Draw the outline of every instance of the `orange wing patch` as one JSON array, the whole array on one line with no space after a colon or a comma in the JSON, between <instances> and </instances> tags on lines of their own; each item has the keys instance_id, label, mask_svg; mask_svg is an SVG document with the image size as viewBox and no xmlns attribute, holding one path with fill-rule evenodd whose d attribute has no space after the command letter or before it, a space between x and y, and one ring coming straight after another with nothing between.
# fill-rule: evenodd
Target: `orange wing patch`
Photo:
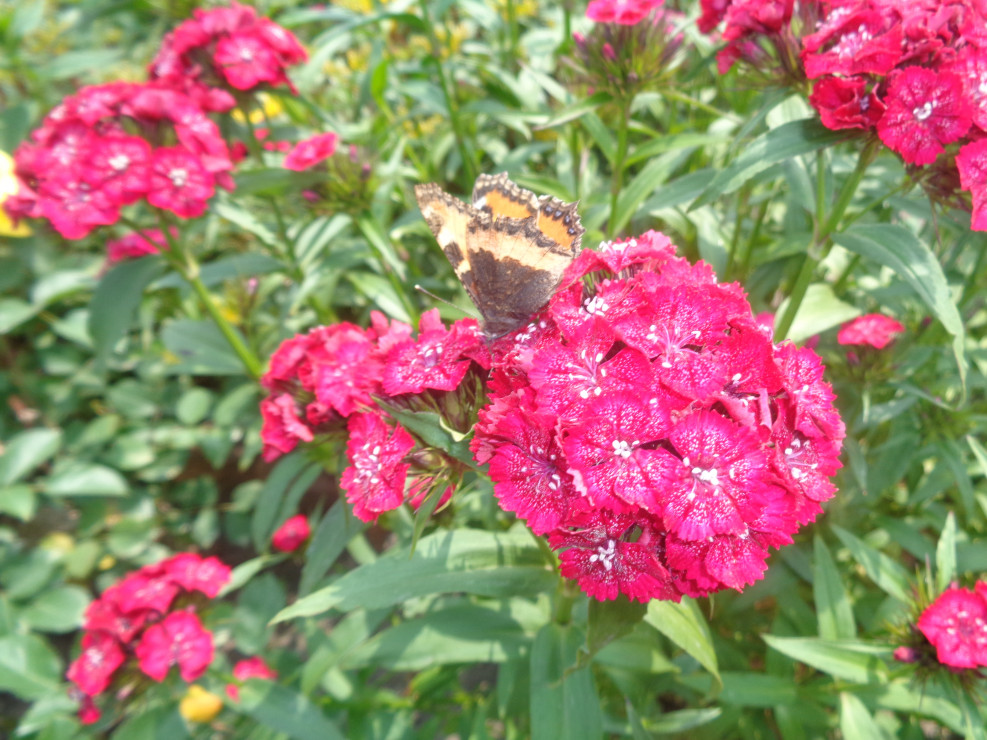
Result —
<instances>
[{"instance_id":1,"label":"orange wing patch","mask_svg":"<svg viewBox=\"0 0 987 740\"><path fill-rule=\"evenodd\" d=\"M581 237L585 230L581 226L576 203L564 203L558 199L547 196L542 196L537 221L537 227L539 231L565 249L574 253L579 250Z\"/></svg>"}]
</instances>

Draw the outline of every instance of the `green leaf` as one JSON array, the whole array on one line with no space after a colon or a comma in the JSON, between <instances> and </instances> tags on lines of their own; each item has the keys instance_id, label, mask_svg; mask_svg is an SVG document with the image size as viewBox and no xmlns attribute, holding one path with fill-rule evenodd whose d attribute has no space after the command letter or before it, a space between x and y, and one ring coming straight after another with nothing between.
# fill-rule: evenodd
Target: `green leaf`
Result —
<instances>
[{"instance_id":1,"label":"green leaf","mask_svg":"<svg viewBox=\"0 0 987 740\"><path fill-rule=\"evenodd\" d=\"M57 466L45 483L43 492L50 496L123 496L128 494L129 488L127 482L120 473L113 469L99 464L76 461Z\"/></svg>"},{"instance_id":2,"label":"green leaf","mask_svg":"<svg viewBox=\"0 0 987 740\"><path fill-rule=\"evenodd\" d=\"M39 428L22 431L3 443L3 453L0 457L0 486L7 486L21 480L34 469L54 456L60 448L62 439L61 430Z\"/></svg>"},{"instance_id":3,"label":"green leaf","mask_svg":"<svg viewBox=\"0 0 987 740\"><path fill-rule=\"evenodd\" d=\"M211 287L230 279L245 281L252 277L282 270L286 265L269 255L249 252L247 253L230 255L201 266L200 271L200 278L204 285ZM157 289L166 288L186 288L188 284L184 277L176 273L170 273L154 283L153 288Z\"/></svg>"},{"instance_id":4,"label":"green leaf","mask_svg":"<svg viewBox=\"0 0 987 740\"><path fill-rule=\"evenodd\" d=\"M324 576L343 551L352 537L366 529L365 524L348 513L347 505L339 499L325 515L314 533L305 553L305 562L302 568L299 587L299 596L307 596Z\"/></svg>"},{"instance_id":5,"label":"green leaf","mask_svg":"<svg viewBox=\"0 0 987 740\"><path fill-rule=\"evenodd\" d=\"M848 250L886 266L895 271L929 307L935 316L954 338L953 349L961 376L961 383L965 387L966 363L964 353L965 332L962 318L952 298L949 286L940 264L932 250L912 232L902 226L891 224L858 225L845 232L834 235L834 241Z\"/></svg>"},{"instance_id":6,"label":"green leaf","mask_svg":"<svg viewBox=\"0 0 987 740\"><path fill-rule=\"evenodd\" d=\"M141 712L123 722L112 734L112 740L183 740L190 737L187 727L178 710L177 702L173 702L170 706L153 708Z\"/></svg>"},{"instance_id":7,"label":"green leaf","mask_svg":"<svg viewBox=\"0 0 987 740\"><path fill-rule=\"evenodd\" d=\"M404 671L420 671L437 665L489 662L500 663L515 658L528 648L531 637L507 609L485 607L474 604L458 604L431 612L420 618L404 621L375 635L372 639L358 646L341 659L337 667L347 669L368 667Z\"/></svg>"},{"instance_id":8,"label":"green leaf","mask_svg":"<svg viewBox=\"0 0 987 740\"><path fill-rule=\"evenodd\" d=\"M950 511L947 516L936 550L936 584L938 592L945 591L956 577L956 543L957 527L954 513Z\"/></svg>"},{"instance_id":9,"label":"green leaf","mask_svg":"<svg viewBox=\"0 0 987 740\"><path fill-rule=\"evenodd\" d=\"M62 666L58 658L44 640L33 634L14 634L0 638L0 689L7 691L24 700L31 701L43 698L59 691L61 686Z\"/></svg>"},{"instance_id":10,"label":"green leaf","mask_svg":"<svg viewBox=\"0 0 987 740\"><path fill-rule=\"evenodd\" d=\"M103 363L112 353L114 348L133 323L146 287L165 270L165 264L159 256L149 256L138 259L123 261L109 270L99 281L89 303L88 331L93 343L97 363Z\"/></svg>"},{"instance_id":11,"label":"green leaf","mask_svg":"<svg viewBox=\"0 0 987 740\"><path fill-rule=\"evenodd\" d=\"M0 487L0 512L24 521L29 521L34 515L37 509L37 496L33 487L23 483L19 483L10 486Z\"/></svg>"},{"instance_id":12,"label":"green leaf","mask_svg":"<svg viewBox=\"0 0 987 740\"><path fill-rule=\"evenodd\" d=\"M244 375L244 366L221 332L211 320L176 319L165 324L161 332L161 338L166 348L176 359L175 363L168 366L168 372L175 374L216 375Z\"/></svg>"},{"instance_id":13,"label":"green leaf","mask_svg":"<svg viewBox=\"0 0 987 740\"><path fill-rule=\"evenodd\" d=\"M442 423L442 419L438 413L425 411L417 412L409 411L387 403L386 399L379 399L378 404L393 417L409 432L416 436L427 446L432 447L447 453L451 456L475 470L478 468L469 447L468 439L455 439L452 432Z\"/></svg>"},{"instance_id":14,"label":"green leaf","mask_svg":"<svg viewBox=\"0 0 987 740\"><path fill-rule=\"evenodd\" d=\"M817 535L814 540L813 589L817 615L819 636L825 639L835 640L842 639L852 639L856 637L856 629L852 607L836 566L828 549L822 539Z\"/></svg>"},{"instance_id":15,"label":"green leaf","mask_svg":"<svg viewBox=\"0 0 987 740\"><path fill-rule=\"evenodd\" d=\"M252 540L256 549L262 551L268 548L272 534L287 516L281 517L287 504L296 503L321 472L320 466L307 460L302 454L298 453L281 458L277 463L265 482L258 499L251 525ZM288 515L296 513L292 510Z\"/></svg>"},{"instance_id":16,"label":"green leaf","mask_svg":"<svg viewBox=\"0 0 987 740\"><path fill-rule=\"evenodd\" d=\"M614 100L611 94L605 91L599 91L588 97L582 98L567 106L553 115L545 122L533 127L536 130L550 129L579 119L588 113L605 104Z\"/></svg>"},{"instance_id":17,"label":"green leaf","mask_svg":"<svg viewBox=\"0 0 987 740\"><path fill-rule=\"evenodd\" d=\"M899 563L871 547L848 531L834 525L832 529L841 541L850 551L855 560L864 568L870 578L886 593L904 603L909 603L911 599L909 583L909 575Z\"/></svg>"},{"instance_id":18,"label":"green leaf","mask_svg":"<svg viewBox=\"0 0 987 740\"><path fill-rule=\"evenodd\" d=\"M14 329L34 316L41 310L40 306L30 304L22 299L13 297L0 298L0 336L9 333Z\"/></svg>"},{"instance_id":19,"label":"green leaf","mask_svg":"<svg viewBox=\"0 0 987 740\"><path fill-rule=\"evenodd\" d=\"M459 591L494 597L534 595L553 587L557 576L545 564L544 555L526 531L496 532L462 529L437 532L418 541L413 556L407 547L389 552L377 560L350 571L332 584L301 599L278 614L272 622L321 614L331 609L347 611L359 608L379 608L401 603L418 596Z\"/></svg>"},{"instance_id":20,"label":"green leaf","mask_svg":"<svg viewBox=\"0 0 987 740\"><path fill-rule=\"evenodd\" d=\"M572 626L564 626L549 622L536 635L531 651L530 685L531 729L531 740L557 740L562 737L568 740L599 740L603 735L603 719L590 667L575 668L579 650L583 643L582 635Z\"/></svg>"},{"instance_id":21,"label":"green leaf","mask_svg":"<svg viewBox=\"0 0 987 740\"><path fill-rule=\"evenodd\" d=\"M241 588L248 583L259 573L265 569L285 560L285 555L280 554L276 555L261 555L241 563L232 569L230 581L220 590L219 597L224 596Z\"/></svg>"},{"instance_id":22,"label":"green leaf","mask_svg":"<svg viewBox=\"0 0 987 740\"><path fill-rule=\"evenodd\" d=\"M646 614L647 608L644 604L630 600L622 595L618 599L611 601L590 600L589 607L587 637L587 646L591 657L607 645L629 633L640 623Z\"/></svg>"},{"instance_id":23,"label":"green leaf","mask_svg":"<svg viewBox=\"0 0 987 740\"><path fill-rule=\"evenodd\" d=\"M711 203L721 196L739 188L759 173L780 162L827 147L846 138L846 132L829 131L815 117L787 123L768 131L743 148L743 153L716 176L699 198L691 205L689 211Z\"/></svg>"},{"instance_id":24,"label":"green leaf","mask_svg":"<svg viewBox=\"0 0 987 740\"><path fill-rule=\"evenodd\" d=\"M816 638L782 637L771 635L761 635L769 646L790 657L835 677L861 684L888 681L888 672L885 663L880 657L888 654L888 646L879 646L851 640L828 640Z\"/></svg>"},{"instance_id":25,"label":"green leaf","mask_svg":"<svg viewBox=\"0 0 987 740\"><path fill-rule=\"evenodd\" d=\"M965 690L958 690L958 702L963 715L965 740L987 740L987 722L981 708L982 704Z\"/></svg>"},{"instance_id":26,"label":"green leaf","mask_svg":"<svg viewBox=\"0 0 987 740\"><path fill-rule=\"evenodd\" d=\"M852 319L861 314L860 309L837 298L829 284L816 283L810 285L802 302L799 307L792 325L786 337L799 343ZM779 307L776 315L782 316L787 306L787 298Z\"/></svg>"},{"instance_id":27,"label":"green leaf","mask_svg":"<svg viewBox=\"0 0 987 740\"><path fill-rule=\"evenodd\" d=\"M678 604L668 601L651 601L648 605L645 621L654 627L698 662L718 680L720 679L717 658L707 623L694 600L685 597Z\"/></svg>"},{"instance_id":28,"label":"green leaf","mask_svg":"<svg viewBox=\"0 0 987 740\"><path fill-rule=\"evenodd\" d=\"M798 699L798 689L796 684L789 678L750 672L734 672L724 671L720 676L723 686L719 697L720 703L744 707L760 707L769 708L777 706L794 704Z\"/></svg>"},{"instance_id":29,"label":"green leaf","mask_svg":"<svg viewBox=\"0 0 987 740\"><path fill-rule=\"evenodd\" d=\"M617 203L613 218L614 227L609 230L613 233L617 233L621 231L635 214L641 205L659 186L667 180L670 175L673 159L666 155L652 159L619 194Z\"/></svg>"},{"instance_id":30,"label":"green leaf","mask_svg":"<svg viewBox=\"0 0 987 740\"><path fill-rule=\"evenodd\" d=\"M874 720L873 716L862 701L855 695L848 692L840 692L840 727L843 740L891 740L891 736Z\"/></svg>"},{"instance_id":31,"label":"green leaf","mask_svg":"<svg viewBox=\"0 0 987 740\"><path fill-rule=\"evenodd\" d=\"M344 737L336 726L306 697L281 684L257 679L247 680L239 689L240 701L236 706L238 710L248 715L261 724L297 740L311 740L315 738L322 740L343 740Z\"/></svg>"},{"instance_id":32,"label":"green leaf","mask_svg":"<svg viewBox=\"0 0 987 740\"><path fill-rule=\"evenodd\" d=\"M84 612L91 600L89 593L80 587L68 585L39 594L22 610L20 616L35 631L62 633L73 631L82 625Z\"/></svg>"}]
</instances>

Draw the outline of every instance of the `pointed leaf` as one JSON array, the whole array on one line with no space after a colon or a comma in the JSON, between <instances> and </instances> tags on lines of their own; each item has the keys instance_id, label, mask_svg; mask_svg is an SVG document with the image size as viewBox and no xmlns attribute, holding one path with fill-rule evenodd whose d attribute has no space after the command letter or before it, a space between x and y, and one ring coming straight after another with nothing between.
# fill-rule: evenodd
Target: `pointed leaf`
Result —
<instances>
[{"instance_id":1,"label":"pointed leaf","mask_svg":"<svg viewBox=\"0 0 987 740\"><path fill-rule=\"evenodd\" d=\"M888 677L887 667L880 656L887 656L889 649L885 646L878 646L851 640L827 640L815 638L785 637L762 635L769 646L790 657L835 677L861 684L886 681Z\"/></svg>"},{"instance_id":2,"label":"pointed leaf","mask_svg":"<svg viewBox=\"0 0 987 740\"><path fill-rule=\"evenodd\" d=\"M237 708L263 725L296 740L310 740L315 737L324 740L343 740L344 737L334 723L329 720L316 705L304 696L281 684L263 680L253 679L246 682L240 689L240 701Z\"/></svg>"},{"instance_id":3,"label":"pointed leaf","mask_svg":"<svg viewBox=\"0 0 987 740\"><path fill-rule=\"evenodd\" d=\"M644 620L655 628L692 657L719 680L718 664L707 622L699 610L694 600L685 597L679 604L668 601L650 601Z\"/></svg>"},{"instance_id":4,"label":"pointed leaf","mask_svg":"<svg viewBox=\"0 0 987 740\"><path fill-rule=\"evenodd\" d=\"M138 259L124 261L115 266L101 278L89 303L88 328L98 363L104 362L133 323L146 288L151 282L166 270L165 262L158 256L149 256Z\"/></svg>"},{"instance_id":5,"label":"pointed leaf","mask_svg":"<svg viewBox=\"0 0 987 740\"><path fill-rule=\"evenodd\" d=\"M891 596L904 603L908 603L910 598L909 575L900 564L889 557L871 547L848 531L834 525L832 529L841 541L850 551L855 560L864 568L870 578L883 590Z\"/></svg>"},{"instance_id":6,"label":"pointed leaf","mask_svg":"<svg viewBox=\"0 0 987 740\"><path fill-rule=\"evenodd\" d=\"M540 630L531 648L531 740L598 740L603 737L603 719L590 667L575 668L578 652L583 643L582 635L572 626L564 627L550 622Z\"/></svg>"},{"instance_id":7,"label":"pointed leaf","mask_svg":"<svg viewBox=\"0 0 987 740\"><path fill-rule=\"evenodd\" d=\"M820 537L815 536L814 543L813 588L818 622L819 636L825 639L852 639L857 636L852 608L838 570L828 549Z\"/></svg>"},{"instance_id":8,"label":"pointed leaf","mask_svg":"<svg viewBox=\"0 0 987 740\"><path fill-rule=\"evenodd\" d=\"M956 577L956 541L957 529L955 515L950 511L947 516L936 550L936 584L938 592L945 591Z\"/></svg>"},{"instance_id":9,"label":"pointed leaf","mask_svg":"<svg viewBox=\"0 0 987 740\"><path fill-rule=\"evenodd\" d=\"M856 695L846 692L840 692L840 728L844 740L890 740L890 737L874 719L872 715L865 705Z\"/></svg>"},{"instance_id":10,"label":"pointed leaf","mask_svg":"<svg viewBox=\"0 0 987 740\"><path fill-rule=\"evenodd\" d=\"M60 449L62 437L61 431L56 429L37 428L25 430L15 435L3 443L3 453L0 457L0 486L6 486L23 479L38 466L50 459Z\"/></svg>"}]
</instances>

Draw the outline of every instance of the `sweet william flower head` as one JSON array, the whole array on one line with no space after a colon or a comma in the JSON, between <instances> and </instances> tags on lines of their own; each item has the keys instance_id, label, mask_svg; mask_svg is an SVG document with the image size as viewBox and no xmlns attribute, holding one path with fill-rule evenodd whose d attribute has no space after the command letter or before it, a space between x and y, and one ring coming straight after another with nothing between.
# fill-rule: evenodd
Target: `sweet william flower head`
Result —
<instances>
[{"instance_id":1,"label":"sweet william flower head","mask_svg":"<svg viewBox=\"0 0 987 740\"><path fill-rule=\"evenodd\" d=\"M135 650L140 670L146 675L158 682L163 681L172 666L177 664L182 679L190 683L200 677L212 661L214 650L211 632L205 629L195 613L188 611L179 611L168 614L164 619L145 630Z\"/></svg>"},{"instance_id":2,"label":"sweet william flower head","mask_svg":"<svg viewBox=\"0 0 987 740\"><path fill-rule=\"evenodd\" d=\"M597 23L612 23L629 26L638 24L649 16L651 12L663 6L665 0L591 0L587 7L586 16Z\"/></svg>"},{"instance_id":3,"label":"sweet william flower head","mask_svg":"<svg viewBox=\"0 0 987 740\"><path fill-rule=\"evenodd\" d=\"M880 350L891 344L898 335L904 332L905 328L900 322L890 317L877 313L860 316L843 325L837 334L837 341L842 345L867 345Z\"/></svg>"},{"instance_id":4,"label":"sweet william flower head","mask_svg":"<svg viewBox=\"0 0 987 740\"><path fill-rule=\"evenodd\" d=\"M269 667L262 657L255 656L237 662L232 671L236 683L227 684L225 688L227 695L235 702L239 702L239 684L249 679L254 678L272 680L278 677L278 672Z\"/></svg>"},{"instance_id":5,"label":"sweet william flower head","mask_svg":"<svg viewBox=\"0 0 987 740\"><path fill-rule=\"evenodd\" d=\"M313 136L297 143L286 155L283 164L286 169L297 171L303 171L331 157L336 150L338 135L332 132Z\"/></svg>"},{"instance_id":6,"label":"sweet william flower head","mask_svg":"<svg viewBox=\"0 0 987 740\"><path fill-rule=\"evenodd\" d=\"M719 284L707 264L692 265L677 256L667 237L650 231L638 238L583 251L568 269L547 308L529 326L494 343L489 405L480 414L471 448L478 462L488 462L499 504L523 518L562 553L563 572L596 599L609 599L621 594L640 600L705 595L726 588L741 589L763 576L770 550L788 544L799 527L815 518L835 491L829 479L840 466L838 456L844 430L816 354L789 344L775 345L753 316L739 286Z\"/></svg>"}]
</instances>

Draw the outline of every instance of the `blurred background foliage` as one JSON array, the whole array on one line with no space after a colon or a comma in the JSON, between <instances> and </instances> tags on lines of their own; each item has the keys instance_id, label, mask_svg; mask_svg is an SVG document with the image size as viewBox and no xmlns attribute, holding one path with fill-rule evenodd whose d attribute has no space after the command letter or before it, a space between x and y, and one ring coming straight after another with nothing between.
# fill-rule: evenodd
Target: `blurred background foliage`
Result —
<instances>
[{"instance_id":1,"label":"blurred background foliage","mask_svg":"<svg viewBox=\"0 0 987 740\"><path fill-rule=\"evenodd\" d=\"M652 228L666 232L689 259L706 259L721 278L742 282L756 311L783 312L809 250L827 249L788 334L800 342L816 337L848 429L839 488L824 517L771 559L765 579L744 591L681 605L651 603L642 622L636 608L577 601L570 619L555 620L556 584L537 543L496 507L487 478L476 475L430 523L409 560L417 521L402 509L366 528L344 510L334 478L343 461L341 448L327 449L318 467L296 454L270 466L260 459L259 390L187 284L155 257L106 266L107 229L69 243L37 223L29 237L0 237L0 736L27 738L338 737L786 737L983 737L972 708L945 686L915 683L890 657L893 624L906 618L915 582L934 564L939 586L987 571L983 237L969 231L967 214L933 206L887 151L857 174L863 144L821 129L803 97L738 72L717 76L712 42L693 29L698 3L684 3L676 32L635 42L648 64L631 78L615 76L573 42L572 33L591 34L584 6L572 2L348 0L334 4L254 3L255 8L300 36L311 58L290 73L301 94L266 92L250 125L268 127L270 140L295 140L330 129L342 138L339 153L318 174L287 172L274 151L237 169L235 187L182 232L216 305L261 360L292 334L338 320L367 326L372 308L412 324L433 302L415 284L463 308L470 305L414 204L413 185L433 181L462 196L479 173L508 171L522 187L580 202L586 245ZM220 613L221 666L203 683L219 694L229 654L262 654L281 674L275 688L224 710L212 723L188 722L177 711L186 685L170 680L95 730L79 727L64 678L88 601L123 573L188 548L217 556L238 569ZM198 3L109 0L18 2L0 1L0 149L10 154L59 100L85 84L141 79L164 34L192 13ZM899 318L907 330L890 349L848 355L834 340L839 324L875 310ZM299 509L316 530L305 558L270 553L270 534ZM294 600L332 586L322 608L270 621ZM858 175L844 214L822 234L831 206ZM231 141L248 136L248 121L225 116L222 127ZM507 566L513 577L479 589L476 574ZM446 320L463 315L452 306L438 305Z\"/></svg>"}]
</instances>

